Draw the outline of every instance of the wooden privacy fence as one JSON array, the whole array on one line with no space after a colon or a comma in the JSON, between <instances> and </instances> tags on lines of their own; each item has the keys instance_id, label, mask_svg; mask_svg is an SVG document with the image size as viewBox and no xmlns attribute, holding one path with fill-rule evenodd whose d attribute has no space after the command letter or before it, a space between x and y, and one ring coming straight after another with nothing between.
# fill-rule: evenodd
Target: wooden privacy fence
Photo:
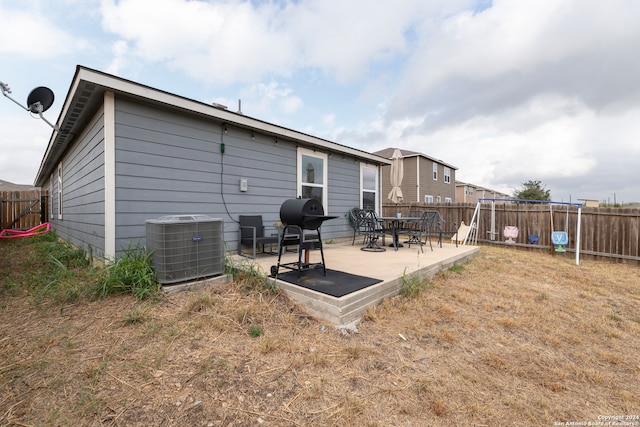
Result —
<instances>
[{"instance_id":1,"label":"wooden privacy fence","mask_svg":"<svg viewBox=\"0 0 640 427\"><path fill-rule=\"evenodd\" d=\"M551 220L553 214L553 231L566 231L569 239L567 252L575 252L578 210L577 206L515 203L496 202L494 212L494 225L492 234L492 214L491 203L483 203L480 208L477 234L479 242L510 245L521 248L550 248L552 227ZM640 208L599 208L583 206L581 210L580 257L612 258L622 261L627 260L640 262ZM470 225L477 204L413 204L383 205L383 216L394 216L398 211L404 215L411 209L427 209L438 210L446 221ZM518 236L513 244L505 242L503 235L505 226L518 226ZM540 238L537 244L529 244L529 236L534 234Z\"/></svg>"},{"instance_id":2,"label":"wooden privacy fence","mask_svg":"<svg viewBox=\"0 0 640 427\"><path fill-rule=\"evenodd\" d=\"M30 190L28 191L8 191L0 192L0 229L15 229L24 230L32 228L46 222L48 217L47 200L47 196L46 192L38 190Z\"/></svg>"}]
</instances>

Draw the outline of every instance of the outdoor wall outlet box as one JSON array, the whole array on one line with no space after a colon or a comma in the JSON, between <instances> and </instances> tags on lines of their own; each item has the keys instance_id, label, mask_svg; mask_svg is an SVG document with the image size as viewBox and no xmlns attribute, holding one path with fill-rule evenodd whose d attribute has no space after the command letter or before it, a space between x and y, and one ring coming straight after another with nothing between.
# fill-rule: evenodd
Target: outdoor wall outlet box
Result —
<instances>
[{"instance_id":1,"label":"outdoor wall outlet box","mask_svg":"<svg viewBox=\"0 0 640 427\"><path fill-rule=\"evenodd\" d=\"M248 183L247 179L240 179L239 183L240 191L242 192L246 192L248 189Z\"/></svg>"}]
</instances>

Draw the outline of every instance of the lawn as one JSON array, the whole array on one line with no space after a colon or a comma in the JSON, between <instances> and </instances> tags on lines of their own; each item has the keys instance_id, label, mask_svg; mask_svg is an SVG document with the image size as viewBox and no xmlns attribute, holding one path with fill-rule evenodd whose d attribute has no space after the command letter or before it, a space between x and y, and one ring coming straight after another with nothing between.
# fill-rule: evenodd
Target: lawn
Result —
<instances>
[{"instance_id":1,"label":"lawn","mask_svg":"<svg viewBox=\"0 0 640 427\"><path fill-rule=\"evenodd\" d=\"M229 285L141 300L129 294L95 298L83 290L97 273L94 266L77 266L64 273L65 292L42 292L51 282L51 266L34 255L37 242L0 242L0 425L149 426L305 426L309 425L354 426L544 426L607 422L614 416L633 425L640 422L640 389L640 269L635 266L582 260L578 267L572 257L485 246L471 262L436 276L410 296L396 296L367 311L356 329L338 329L312 317L284 294L241 277Z\"/></svg>"}]
</instances>

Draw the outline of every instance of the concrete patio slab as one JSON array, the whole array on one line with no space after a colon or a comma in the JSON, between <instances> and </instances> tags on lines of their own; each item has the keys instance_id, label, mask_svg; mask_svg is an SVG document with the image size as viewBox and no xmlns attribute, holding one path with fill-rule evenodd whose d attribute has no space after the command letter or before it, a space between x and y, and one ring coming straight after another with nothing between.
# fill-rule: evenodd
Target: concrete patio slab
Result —
<instances>
[{"instance_id":1,"label":"concrete patio slab","mask_svg":"<svg viewBox=\"0 0 640 427\"><path fill-rule=\"evenodd\" d=\"M391 247L387 247L385 252L369 252L361 251L358 242L352 246L350 241L331 244L324 244L325 266L331 269L382 280L382 282L338 298L308 289L280 280L275 281L276 286L284 290L289 296L303 305L310 313L335 325L345 325L359 320L365 310L387 298L399 294L403 284L417 276L422 280L428 280L440 271L445 270L455 264L462 264L479 252L480 248L476 246L466 246L444 243L441 248L434 244L432 252L427 245L422 253L419 247L413 244L410 249L406 244L396 251ZM277 264L277 256L269 255L261 255L254 260L233 255L231 260L239 265L250 265L265 275L269 275L271 267ZM283 254L281 263L297 262L297 252ZM310 263L320 262L320 250L310 251ZM280 274L291 270L280 268Z\"/></svg>"}]
</instances>

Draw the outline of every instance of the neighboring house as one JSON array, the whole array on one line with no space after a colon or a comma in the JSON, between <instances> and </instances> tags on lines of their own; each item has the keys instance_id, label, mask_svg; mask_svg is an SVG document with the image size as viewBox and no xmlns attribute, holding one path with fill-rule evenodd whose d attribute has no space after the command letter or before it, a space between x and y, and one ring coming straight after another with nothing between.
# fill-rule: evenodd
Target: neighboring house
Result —
<instances>
[{"instance_id":1,"label":"neighboring house","mask_svg":"<svg viewBox=\"0 0 640 427\"><path fill-rule=\"evenodd\" d=\"M53 131L34 184L50 191L50 221L60 237L80 247L91 247L94 255L115 258L130 246L145 243L145 221L165 215L204 214L224 220L224 240L228 250L236 249L239 214L262 214L265 224L271 225L278 221L280 206L285 200L301 196L317 198L322 202L326 214L339 216L322 226L323 238L338 238L352 234L347 213L351 208L372 203L380 210L382 198L379 181L380 167L391 162L372 154L232 112L218 106L189 99L84 67L78 66L57 122L60 131Z\"/></svg>"},{"instance_id":2,"label":"neighboring house","mask_svg":"<svg viewBox=\"0 0 640 427\"><path fill-rule=\"evenodd\" d=\"M578 199L579 202L583 204L584 207L599 207L600 205L599 201L594 199Z\"/></svg>"},{"instance_id":3,"label":"neighboring house","mask_svg":"<svg viewBox=\"0 0 640 427\"><path fill-rule=\"evenodd\" d=\"M403 179L400 187L403 192L403 203L452 203L455 198L455 172L458 168L423 154L407 150L400 149L403 159ZM392 188L390 176L391 166L386 164L382 169L382 203L392 203L387 197ZM387 148L373 153L381 157L391 159L395 148Z\"/></svg>"},{"instance_id":4,"label":"neighboring house","mask_svg":"<svg viewBox=\"0 0 640 427\"><path fill-rule=\"evenodd\" d=\"M455 199L457 203L477 203L478 200L482 198L503 199L511 199L512 196L476 185L460 181L456 181L455 185L456 189Z\"/></svg>"}]
</instances>

